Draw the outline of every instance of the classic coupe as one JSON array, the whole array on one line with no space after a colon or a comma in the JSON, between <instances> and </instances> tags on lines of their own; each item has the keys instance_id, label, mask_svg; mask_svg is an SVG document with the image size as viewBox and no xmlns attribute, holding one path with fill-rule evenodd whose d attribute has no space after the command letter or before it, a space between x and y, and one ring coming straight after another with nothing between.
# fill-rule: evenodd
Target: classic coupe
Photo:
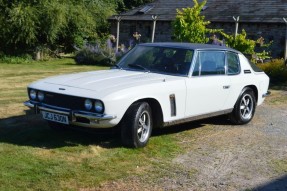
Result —
<instances>
[{"instance_id":1,"label":"classic coupe","mask_svg":"<svg viewBox=\"0 0 287 191\"><path fill-rule=\"evenodd\" d=\"M56 76L40 80L29 85L28 90L29 100L23 103L34 110L36 114L41 114L43 119L47 120L49 125L53 128L59 128L68 125L95 128L110 128L115 127L119 128L122 142L127 147L142 147L146 146L151 135L152 129L219 115L226 115L233 124L246 124L252 120L257 106L263 103L265 97L271 93L268 91L269 77L252 63L240 52L223 46L185 43L147 43L138 45L128 52L115 66L108 70L86 72Z\"/></svg>"}]
</instances>

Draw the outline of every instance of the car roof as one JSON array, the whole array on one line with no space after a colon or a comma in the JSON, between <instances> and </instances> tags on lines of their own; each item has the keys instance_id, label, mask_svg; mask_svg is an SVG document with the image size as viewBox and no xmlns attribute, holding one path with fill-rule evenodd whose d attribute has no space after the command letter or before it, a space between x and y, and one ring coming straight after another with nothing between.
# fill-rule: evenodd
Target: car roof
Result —
<instances>
[{"instance_id":1,"label":"car roof","mask_svg":"<svg viewBox=\"0 0 287 191\"><path fill-rule=\"evenodd\" d=\"M148 46L164 47L179 48L189 49L198 50L202 50L206 49L211 50L226 50L235 52L240 53L240 52L231 48L224 46L215 45L211 44L205 44L189 43L171 42L160 42L156 43L143 43L139 45Z\"/></svg>"}]
</instances>

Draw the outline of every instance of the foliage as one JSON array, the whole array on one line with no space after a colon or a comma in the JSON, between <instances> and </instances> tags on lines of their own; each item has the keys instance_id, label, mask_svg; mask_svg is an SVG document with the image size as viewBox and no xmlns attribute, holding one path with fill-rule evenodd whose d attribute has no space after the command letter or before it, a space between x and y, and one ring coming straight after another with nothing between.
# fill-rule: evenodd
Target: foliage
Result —
<instances>
[{"instance_id":1,"label":"foliage","mask_svg":"<svg viewBox=\"0 0 287 191\"><path fill-rule=\"evenodd\" d=\"M206 35L212 32L216 32L216 30L208 29L205 27L210 23L209 21L205 21L205 17L201 15L200 14L207 1L205 0L200 3L197 2L197 0L193 0L194 4L194 7L190 8L184 8L181 10L177 9L177 14L175 20L172 24L173 31L175 39L178 41L182 42L201 43L207 43L209 39Z\"/></svg>"},{"instance_id":2,"label":"foliage","mask_svg":"<svg viewBox=\"0 0 287 191\"><path fill-rule=\"evenodd\" d=\"M237 50L243 52L241 53L249 54L253 54L256 42L253 40L245 38L247 37L247 34L245 30L243 29L241 33L239 33L236 37L233 35L229 35L223 32L220 32L223 36L225 39L226 45Z\"/></svg>"},{"instance_id":3,"label":"foliage","mask_svg":"<svg viewBox=\"0 0 287 191\"><path fill-rule=\"evenodd\" d=\"M101 38L103 39L99 40L95 43L87 43L81 48L75 47L78 51L76 55L75 60L77 64L89 64L94 65L92 64L99 65L114 65L116 61L122 57L129 49L126 48L123 44L118 47L118 52L113 46L113 42L115 41L115 37L112 35L108 36L110 37Z\"/></svg>"},{"instance_id":4,"label":"foliage","mask_svg":"<svg viewBox=\"0 0 287 191\"><path fill-rule=\"evenodd\" d=\"M260 63L264 62L264 60L272 58L271 57L271 52L270 47L273 43L273 41L271 41L267 43L266 43L264 38L262 37L261 37L257 39L256 42L255 52L255 56L257 60L257 62L262 62Z\"/></svg>"},{"instance_id":5,"label":"foliage","mask_svg":"<svg viewBox=\"0 0 287 191\"><path fill-rule=\"evenodd\" d=\"M261 63L265 61L263 60L270 59L271 58L270 53L264 50L261 52L256 52L255 54L256 58L255 62L258 61L256 62L261 62Z\"/></svg>"},{"instance_id":6,"label":"foliage","mask_svg":"<svg viewBox=\"0 0 287 191\"><path fill-rule=\"evenodd\" d=\"M275 59L270 62L266 63L257 64L257 66L263 70L270 78L272 83L283 82L287 82L287 68L284 63L284 60L282 59Z\"/></svg>"},{"instance_id":7,"label":"foliage","mask_svg":"<svg viewBox=\"0 0 287 191\"><path fill-rule=\"evenodd\" d=\"M99 43L89 44L85 44L82 49L79 50L76 55L75 60L77 64L99 65L112 65L114 64L116 60L115 51L111 48L102 43L98 42Z\"/></svg>"},{"instance_id":8,"label":"foliage","mask_svg":"<svg viewBox=\"0 0 287 191\"><path fill-rule=\"evenodd\" d=\"M0 63L15 64L28 63L32 61L32 59L31 55L27 54L19 56L12 56L4 55L0 56Z\"/></svg>"},{"instance_id":9,"label":"foliage","mask_svg":"<svg viewBox=\"0 0 287 191\"><path fill-rule=\"evenodd\" d=\"M14 0L8 1L0 0L0 42L1 40L0 50L6 53L12 53L31 50L29 51L35 51L38 46L44 46L52 50L57 49L58 46L62 46L71 49L74 44L80 45L84 39L93 40L99 36L101 32L107 29L107 25L106 18L114 13L116 6L116 0L87 0L83 1L71 0L64 0L60 1L56 0L31 1L25 0L26 1Z\"/></svg>"}]
</instances>

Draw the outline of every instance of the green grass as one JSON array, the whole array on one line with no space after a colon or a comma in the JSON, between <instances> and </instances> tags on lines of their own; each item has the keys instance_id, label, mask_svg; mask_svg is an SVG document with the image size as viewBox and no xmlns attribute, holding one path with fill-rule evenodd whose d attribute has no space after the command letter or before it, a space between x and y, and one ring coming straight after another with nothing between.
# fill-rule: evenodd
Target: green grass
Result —
<instances>
[{"instance_id":1,"label":"green grass","mask_svg":"<svg viewBox=\"0 0 287 191\"><path fill-rule=\"evenodd\" d=\"M287 172L287 162L286 157L285 159L281 159L273 160L270 162L270 165L274 167L272 168L277 172L275 173L282 174L286 174Z\"/></svg>"},{"instance_id":2,"label":"green grass","mask_svg":"<svg viewBox=\"0 0 287 191\"><path fill-rule=\"evenodd\" d=\"M130 149L122 147L117 134L108 133L104 134L90 130L88 132L76 130L70 130L57 132L50 129L45 122L40 116L36 116L30 112L23 106L23 102L27 100L26 88L29 83L42 78L54 75L84 71L107 69L107 67L76 65L72 59L61 59L44 62L29 62L21 64L14 64L0 63L0 149L0 190L76 190L88 188L92 189L107 181L120 179L131 175L142 176L146 176L151 172L155 175L150 178L157 178L156 174L160 174L159 172L168 173L168 169L172 164L171 159L183 150L178 143L179 138L177 133L172 134L157 132L157 135L152 137L147 147L140 149ZM158 168L161 164L165 168Z\"/></svg>"}]
</instances>

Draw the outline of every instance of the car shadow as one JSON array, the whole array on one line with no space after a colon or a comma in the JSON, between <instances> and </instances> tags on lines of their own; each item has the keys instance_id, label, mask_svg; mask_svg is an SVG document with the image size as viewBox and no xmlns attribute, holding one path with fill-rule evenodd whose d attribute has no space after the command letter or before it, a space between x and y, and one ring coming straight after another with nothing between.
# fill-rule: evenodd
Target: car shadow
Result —
<instances>
[{"instance_id":1,"label":"car shadow","mask_svg":"<svg viewBox=\"0 0 287 191\"><path fill-rule=\"evenodd\" d=\"M104 148L113 148L122 147L119 130L117 128L109 129L103 129L79 128L73 127L65 129L57 130L51 129L48 125L46 121L42 119L40 115L35 115L29 110L27 110L25 115L11 117L3 119L0 119L0 143L6 143L13 144L23 146L28 146L51 149L65 147L69 146L88 145L97 145ZM220 117L213 118L192 122L187 123L154 130L152 136L159 136L167 134L173 134L194 129L199 128L207 124L219 124L221 125L228 124L227 120L223 119Z\"/></svg>"},{"instance_id":2,"label":"car shadow","mask_svg":"<svg viewBox=\"0 0 287 191\"><path fill-rule=\"evenodd\" d=\"M257 191L278 191L276 190L280 191L287 190L287 174L283 176L282 176L271 181L254 188L252 188L252 190Z\"/></svg>"},{"instance_id":3,"label":"car shadow","mask_svg":"<svg viewBox=\"0 0 287 191\"><path fill-rule=\"evenodd\" d=\"M105 148L121 147L120 140L116 138L115 133L116 135L115 129L107 129L103 130L99 129L80 129L73 127L65 129L60 129L56 130L49 127L47 122L42 119L40 115L35 115L30 113L30 111L27 111L27 115L18 116L0 119L0 143L6 143L13 144L23 146L28 146L51 149L65 147L69 146L88 145L98 145Z\"/></svg>"}]
</instances>

